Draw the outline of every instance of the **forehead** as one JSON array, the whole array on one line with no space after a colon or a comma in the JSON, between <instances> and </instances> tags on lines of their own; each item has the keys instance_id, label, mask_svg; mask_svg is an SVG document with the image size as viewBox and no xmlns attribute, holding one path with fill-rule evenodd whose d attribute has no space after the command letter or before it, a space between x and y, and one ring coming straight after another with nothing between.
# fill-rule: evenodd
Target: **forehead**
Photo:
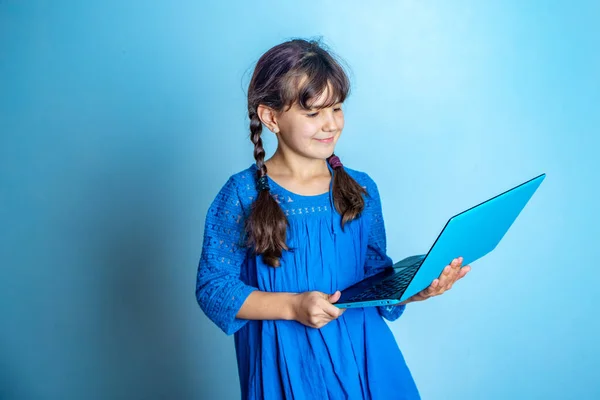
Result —
<instances>
[{"instance_id":1,"label":"forehead","mask_svg":"<svg viewBox=\"0 0 600 400\"><path fill-rule=\"evenodd\" d=\"M298 106L305 109L319 108L325 106L330 106L338 102L338 99L346 97L344 88L334 83L336 77L320 75L310 76L306 73L302 73L297 75L292 75L288 82L287 94L282 97L291 103L298 103Z\"/></svg>"},{"instance_id":2,"label":"forehead","mask_svg":"<svg viewBox=\"0 0 600 400\"><path fill-rule=\"evenodd\" d=\"M331 84L328 84L324 91L318 96L310 100L308 104L311 109L316 108L320 108L325 105L329 105L331 106L339 103L339 99L333 90Z\"/></svg>"},{"instance_id":3,"label":"forehead","mask_svg":"<svg viewBox=\"0 0 600 400\"><path fill-rule=\"evenodd\" d=\"M328 85L321 94L309 100L306 105L307 105L309 110L313 110L323 108L327 106L331 107L340 103L341 102L338 96L331 98L336 95L332 92L332 88L330 84ZM294 101L291 106L289 110L302 111L308 110L300 105L299 101Z\"/></svg>"}]
</instances>

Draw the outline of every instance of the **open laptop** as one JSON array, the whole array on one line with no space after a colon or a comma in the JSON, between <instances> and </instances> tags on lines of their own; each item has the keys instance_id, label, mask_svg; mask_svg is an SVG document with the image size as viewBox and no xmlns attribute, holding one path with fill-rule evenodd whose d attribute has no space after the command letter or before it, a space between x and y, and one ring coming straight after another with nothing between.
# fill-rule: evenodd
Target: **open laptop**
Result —
<instances>
[{"instance_id":1,"label":"open laptop","mask_svg":"<svg viewBox=\"0 0 600 400\"><path fill-rule=\"evenodd\" d=\"M468 265L489 253L496 247L545 178L546 174L542 174L534 178L450 218L427 254L408 257L385 269L381 272L365 279L343 290L340 299L334 304L339 308L350 308L398 304L425 289L441 274L443 270L454 258L463 257L463 266Z\"/></svg>"}]
</instances>

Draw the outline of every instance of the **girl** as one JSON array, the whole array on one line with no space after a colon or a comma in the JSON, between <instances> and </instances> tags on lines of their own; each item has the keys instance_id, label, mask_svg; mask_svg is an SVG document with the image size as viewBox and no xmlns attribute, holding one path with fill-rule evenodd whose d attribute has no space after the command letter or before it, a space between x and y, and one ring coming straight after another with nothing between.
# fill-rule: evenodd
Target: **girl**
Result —
<instances>
[{"instance_id":1,"label":"girl","mask_svg":"<svg viewBox=\"0 0 600 400\"><path fill-rule=\"evenodd\" d=\"M212 203L206 218L203 247L197 275L196 297L204 313L228 335L234 334L242 399L418 399L419 393L392 333L384 320L393 321L400 317L408 303L441 294L468 272L469 266L461 268L462 259L455 259L427 289L400 305L341 310L334 305L344 288L393 264L386 252L386 235L377 185L366 173L344 167L333 151L344 126L343 103L349 92L349 79L340 64L315 41L292 40L271 48L257 62L248 90L248 111L255 163L230 177ZM277 136L278 146L272 157L266 161L261 137L263 124Z\"/></svg>"}]
</instances>

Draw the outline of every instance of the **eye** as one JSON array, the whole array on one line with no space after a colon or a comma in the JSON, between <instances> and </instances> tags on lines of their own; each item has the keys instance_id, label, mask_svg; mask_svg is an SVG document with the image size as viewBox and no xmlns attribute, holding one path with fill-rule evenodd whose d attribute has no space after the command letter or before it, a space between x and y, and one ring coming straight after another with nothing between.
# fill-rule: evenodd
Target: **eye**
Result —
<instances>
[{"instance_id":1,"label":"eye","mask_svg":"<svg viewBox=\"0 0 600 400\"><path fill-rule=\"evenodd\" d=\"M335 108L334 111L341 111L342 110L341 107L337 107L339 108Z\"/></svg>"},{"instance_id":2,"label":"eye","mask_svg":"<svg viewBox=\"0 0 600 400\"><path fill-rule=\"evenodd\" d=\"M316 112L308 114L307 115L306 113L307 117L312 118L316 117L319 113L320 112Z\"/></svg>"}]
</instances>

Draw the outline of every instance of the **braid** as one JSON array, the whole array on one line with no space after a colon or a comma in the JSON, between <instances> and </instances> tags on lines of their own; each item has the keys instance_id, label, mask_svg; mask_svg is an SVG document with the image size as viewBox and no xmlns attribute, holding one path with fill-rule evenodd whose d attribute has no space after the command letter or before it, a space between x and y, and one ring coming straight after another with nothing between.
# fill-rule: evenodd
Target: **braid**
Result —
<instances>
[{"instance_id":1,"label":"braid","mask_svg":"<svg viewBox=\"0 0 600 400\"><path fill-rule=\"evenodd\" d=\"M262 254L265 264L275 267L279 266L282 251L287 249L286 241L287 219L282 209L269 192L268 184L266 182L267 168L264 162L265 153L261 138L262 124L256 112L250 112L250 138L254 145L254 156L257 166L258 197L253 204L249 217L246 222L246 231L248 235L248 245L254 248L256 254Z\"/></svg>"},{"instance_id":2,"label":"braid","mask_svg":"<svg viewBox=\"0 0 600 400\"><path fill-rule=\"evenodd\" d=\"M267 169L264 163L265 152L263 146L261 135L262 131L262 124L259 117L256 113L250 113L250 122L251 140L254 145L254 156L258 168L259 174L258 179L267 174Z\"/></svg>"},{"instance_id":3,"label":"braid","mask_svg":"<svg viewBox=\"0 0 600 400\"><path fill-rule=\"evenodd\" d=\"M333 182L333 196L334 204L336 209L342 217L342 229L346 223L358 217L363 210L365 205L363 194L367 194L367 191L354 180L347 172L344 168L338 157L334 154L327 159L334 171Z\"/></svg>"}]
</instances>

